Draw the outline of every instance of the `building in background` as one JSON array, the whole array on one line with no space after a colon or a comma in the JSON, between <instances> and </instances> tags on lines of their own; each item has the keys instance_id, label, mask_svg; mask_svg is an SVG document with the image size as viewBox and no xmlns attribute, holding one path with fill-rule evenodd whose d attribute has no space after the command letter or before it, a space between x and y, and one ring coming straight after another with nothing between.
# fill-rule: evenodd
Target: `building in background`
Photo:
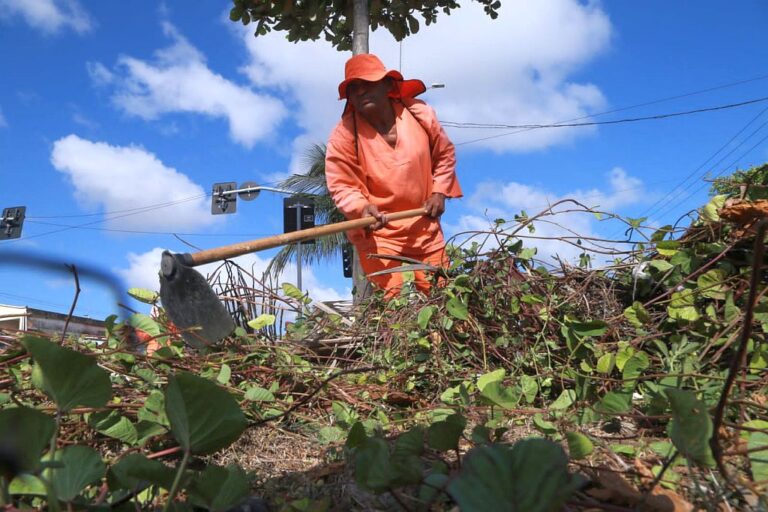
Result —
<instances>
[{"instance_id":1,"label":"building in background","mask_svg":"<svg viewBox=\"0 0 768 512\"><path fill-rule=\"evenodd\" d=\"M36 332L50 334L60 334L63 330L69 315L22 306L6 305L0 304L0 330L15 332ZM90 337L105 337L105 322L84 317L72 316L67 327L67 334L84 335Z\"/></svg>"}]
</instances>

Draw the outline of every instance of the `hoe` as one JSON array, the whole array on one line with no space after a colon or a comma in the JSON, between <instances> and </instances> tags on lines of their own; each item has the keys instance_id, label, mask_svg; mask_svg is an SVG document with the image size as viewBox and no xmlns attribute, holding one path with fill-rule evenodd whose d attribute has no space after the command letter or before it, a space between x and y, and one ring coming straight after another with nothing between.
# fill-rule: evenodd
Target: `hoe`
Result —
<instances>
[{"instance_id":1,"label":"hoe","mask_svg":"<svg viewBox=\"0 0 768 512\"><path fill-rule=\"evenodd\" d=\"M168 316L177 327L183 330L185 342L197 348L215 343L231 333L235 326L232 318L204 277L192 267L272 248L373 225L377 220L373 217L365 217L358 219L313 227L288 233L219 247L192 253L175 254L165 251L161 259L160 286L160 295L163 306ZM421 208L386 214L389 221L425 215L425 210ZM199 329L189 330L195 326Z\"/></svg>"}]
</instances>

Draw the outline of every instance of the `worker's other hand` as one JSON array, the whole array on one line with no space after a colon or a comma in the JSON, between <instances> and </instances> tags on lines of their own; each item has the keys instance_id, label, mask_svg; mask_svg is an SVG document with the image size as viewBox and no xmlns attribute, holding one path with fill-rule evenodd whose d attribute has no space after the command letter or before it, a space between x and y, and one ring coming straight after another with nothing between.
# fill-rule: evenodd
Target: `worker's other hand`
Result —
<instances>
[{"instance_id":1,"label":"worker's other hand","mask_svg":"<svg viewBox=\"0 0 768 512\"><path fill-rule=\"evenodd\" d=\"M445 194L435 192L428 198L424 205L424 208L429 216L435 218L440 217L444 213L445 209Z\"/></svg>"},{"instance_id":2,"label":"worker's other hand","mask_svg":"<svg viewBox=\"0 0 768 512\"><path fill-rule=\"evenodd\" d=\"M377 222L371 225L366 227L367 230L372 231L380 229L388 222L387 216L379 212L378 208L373 204L369 203L362 209L361 217L368 217L370 216L375 218Z\"/></svg>"}]
</instances>

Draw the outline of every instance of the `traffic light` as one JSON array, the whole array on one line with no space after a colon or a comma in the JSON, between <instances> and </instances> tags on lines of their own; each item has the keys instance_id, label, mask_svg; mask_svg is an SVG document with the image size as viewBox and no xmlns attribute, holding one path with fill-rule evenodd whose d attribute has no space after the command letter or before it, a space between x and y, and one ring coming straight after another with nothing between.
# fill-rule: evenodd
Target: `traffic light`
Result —
<instances>
[{"instance_id":1,"label":"traffic light","mask_svg":"<svg viewBox=\"0 0 768 512\"><path fill-rule=\"evenodd\" d=\"M343 274L345 278L353 278L353 263L354 253L351 244L345 243L342 248L342 256Z\"/></svg>"},{"instance_id":2,"label":"traffic light","mask_svg":"<svg viewBox=\"0 0 768 512\"><path fill-rule=\"evenodd\" d=\"M22 206L17 207L12 207L3 209L0 219L0 240L9 239L20 238L23 224L25 217L26 207Z\"/></svg>"}]
</instances>

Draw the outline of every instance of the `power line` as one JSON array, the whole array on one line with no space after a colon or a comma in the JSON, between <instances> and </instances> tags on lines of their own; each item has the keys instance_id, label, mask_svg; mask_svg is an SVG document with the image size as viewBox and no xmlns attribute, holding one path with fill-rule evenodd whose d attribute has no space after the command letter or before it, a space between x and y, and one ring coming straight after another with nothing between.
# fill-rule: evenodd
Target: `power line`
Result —
<instances>
[{"instance_id":1,"label":"power line","mask_svg":"<svg viewBox=\"0 0 768 512\"><path fill-rule=\"evenodd\" d=\"M706 171L697 177L697 173L702 169L720 153L729 146L745 131L766 112L768 108L762 110L699 166L686 176L683 181L664 196L655 202L643 211L640 216L649 216L660 210L673 201L687 190L695 185L696 179L700 179L704 177L708 171ZM744 139L727 153L719 160L712 165L711 168L717 167L724 159L737 150L743 145L753 136L768 124L768 120ZM695 179L689 185L688 182L692 179Z\"/></svg>"},{"instance_id":2,"label":"power line","mask_svg":"<svg viewBox=\"0 0 768 512\"><path fill-rule=\"evenodd\" d=\"M127 209L102 212L89 214L64 215L46 216L27 216L26 219L52 219L75 218L79 218L101 216L105 216L135 212L136 214L146 212L192 201L203 198L210 197L211 194L200 194L195 196L191 196L173 201L153 204Z\"/></svg>"},{"instance_id":3,"label":"power line","mask_svg":"<svg viewBox=\"0 0 768 512\"><path fill-rule=\"evenodd\" d=\"M761 102L768 101L768 96L736 103L685 111L631 118L625 118L616 120L575 123L533 124L522 125L500 124L469 123L459 123L448 121L441 121L442 126L457 128L492 129L524 129L528 130L552 128L581 127L587 126L619 124L651 120L657 120L700 113L723 110L745 106Z\"/></svg>"},{"instance_id":4,"label":"power line","mask_svg":"<svg viewBox=\"0 0 768 512\"><path fill-rule=\"evenodd\" d=\"M739 161L758 147L765 142L768 141L768 135L765 135L764 137L734 160L731 164L725 167L713 176L716 177L722 176L727 170L737 165ZM703 189L708 184L704 183L684 197L681 202L685 202ZM664 210L663 215L674 209L674 205Z\"/></svg>"},{"instance_id":5,"label":"power line","mask_svg":"<svg viewBox=\"0 0 768 512\"><path fill-rule=\"evenodd\" d=\"M153 235L167 235L190 236L213 237L234 237L241 236L245 237L262 236L269 236L275 233L222 233L214 234L210 233L188 232L176 232L154 231L137 230L93 227L85 225L72 225L48 222L29 220L27 222L36 224L67 228L68 229L78 229L107 232L112 232L132 234Z\"/></svg>"},{"instance_id":6,"label":"power line","mask_svg":"<svg viewBox=\"0 0 768 512\"><path fill-rule=\"evenodd\" d=\"M681 94L671 96L659 99L628 106L570 119L560 123L568 123L609 114L633 109L683 98L737 86L752 82L768 79L768 75L761 75L750 79L742 80ZM492 139L525 132L530 129L521 129L515 131L467 141L455 143L455 146L461 146Z\"/></svg>"}]
</instances>

